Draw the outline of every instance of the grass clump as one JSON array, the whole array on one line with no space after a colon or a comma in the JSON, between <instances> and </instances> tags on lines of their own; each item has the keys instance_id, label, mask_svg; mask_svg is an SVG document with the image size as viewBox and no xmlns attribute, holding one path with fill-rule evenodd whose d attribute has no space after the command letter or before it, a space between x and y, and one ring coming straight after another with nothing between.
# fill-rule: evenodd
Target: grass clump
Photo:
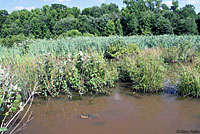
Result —
<instances>
[{"instance_id":1,"label":"grass clump","mask_svg":"<svg viewBox=\"0 0 200 134\"><path fill-rule=\"evenodd\" d=\"M194 97L199 98L200 94L200 70L199 66L198 68L190 66L183 66L183 70L180 74L180 83L178 85L178 92L179 92L181 96L188 97L188 96L190 97Z\"/></svg>"},{"instance_id":2,"label":"grass clump","mask_svg":"<svg viewBox=\"0 0 200 134\"><path fill-rule=\"evenodd\" d=\"M165 76L165 68L163 64L163 62L161 58L156 56L157 55L152 54L152 52L147 52L147 53L139 55L135 60L131 72L131 78L133 85L132 87L134 91L145 93L156 93L162 90Z\"/></svg>"},{"instance_id":3,"label":"grass clump","mask_svg":"<svg viewBox=\"0 0 200 134\"><path fill-rule=\"evenodd\" d=\"M196 52L194 46L191 42L183 42L185 43L180 43L180 45L178 48L177 46L175 47L166 48L164 49L162 57L164 58L165 63L175 63L180 62L184 63L189 62L193 62L196 55Z\"/></svg>"},{"instance_id":4,"label":"grass clump","mask_svg":"<svg viewBox=\"0 0 200 134\"><path fill-rule=\"evenodd\" d=\"M159 56L161 53L157 50L150 49L143 52L141 52L137 55L133 57L131 57L125 58L123 62L122 61L119 67L119 78L123 81L129 81L132 83L132 87L133 91L143 93L156 93L160 91L163 87L163 83L165 76L165 67L164 67L162 59Z\"/></svg>"}]
</instances>

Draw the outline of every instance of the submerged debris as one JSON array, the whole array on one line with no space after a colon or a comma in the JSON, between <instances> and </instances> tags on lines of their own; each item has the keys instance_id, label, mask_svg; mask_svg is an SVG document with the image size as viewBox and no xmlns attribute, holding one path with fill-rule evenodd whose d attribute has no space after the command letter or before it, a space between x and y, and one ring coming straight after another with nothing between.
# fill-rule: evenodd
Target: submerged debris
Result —
<instances>
[{"instance_id":1,"label":"submerged debris","mask_svg":"<svg viewBox=\"0 0 200 134\"><path fill-rule=\"evenodd\" d=\"M83 119L87 119L100 118L99 115L95 114L90 114L86 115L81 115L80 118Z\"/></svg>"}]
</instances>

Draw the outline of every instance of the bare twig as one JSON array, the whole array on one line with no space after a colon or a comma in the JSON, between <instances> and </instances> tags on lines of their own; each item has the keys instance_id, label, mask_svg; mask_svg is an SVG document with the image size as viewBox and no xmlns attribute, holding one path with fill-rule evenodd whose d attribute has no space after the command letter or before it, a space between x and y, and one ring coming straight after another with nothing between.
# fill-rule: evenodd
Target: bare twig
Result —
<instances>
[{"instance_id":1,"label":"bare twig","mask_svg":"<svg viewBox=\"0 0 200 134\"><path fill-rule=\"evenodd\" d=\"M31 94L30 93L29 91L28 94L29 92L29 97L25 103L18 111L12 118L13 119L10 119L8 123L7 122L5 126L6 128L10 127L8 131L7 132L11 131L10 134L14 133L15 131L24 119L28 113L33 102L35 91L37 88L37 84L35 84L34 88ZM15 128L12 129L13 124L15 123L19 116L19 115L23 110L30 101L30 104L21 120L20 121L15 127ZM5 132L1 132L1 134L7 133ZM27 121L29 121L28 119Z\"/></svg>"}]
</instances>

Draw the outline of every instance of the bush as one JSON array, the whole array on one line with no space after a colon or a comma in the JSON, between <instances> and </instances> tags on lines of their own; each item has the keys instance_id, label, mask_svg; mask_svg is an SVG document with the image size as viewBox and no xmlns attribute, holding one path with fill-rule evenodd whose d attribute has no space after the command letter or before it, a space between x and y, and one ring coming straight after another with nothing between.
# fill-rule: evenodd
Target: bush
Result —
<instances>
[{"instance_id":1,"label":"bush","mask_svg":"<svg viewBox=\"0 0 200 134\"><path fill-rule=\"evenodd\" d=\"M65 35L69 37L73 37L82 36L82 33L77 30L69 30L71 31L67 31Z\"/></svg>"},{"instance_id":2,"label":"bush","mask_svg":"<svg viewBox=\"0 0 200 134\"><path fill-rule=\"evenodd\" d=\"M37 78L39 82L40 88L41 89L37 91L38 95L44 96L46 97L49 95L54 97L59 95L61 93L67 94L70 98L75 94L73 93L80 95L80 96L88 94L109 94L110 92L109 90L104 88L105 87L110 87L114 86L114 82L118 79L118 73L117 71L112 64L109 65L103 57L102 55L93 52L91 53L84 54L80 51L77 57L69 58L57 58L49 56L41 60L43 62L38 65L37 70Z\"/></svg>"},{"instance_id":3,"label":"bush","mask_svg":"<svg viewBox=\"0 0 200 134\"><path fill-rule=\"evenodd\" d=\"M18 34L20 35L13 35L13 36L0 39L0 44L2 44L7 47L11 47L15 44L18 44L30 39L30 38L34 38L32 37L27 37L22 34Z\"/></svg>"},{"instance_id":4,"label":"bush","mask_svg":"<svg viewBox=\"0 0 200 134\"><path fill-rule=\"evenodd\" d=\"M82 51L79 55L76 66L83 79L85 83L84 84L88 90L88 92L97 93L102 93L106 94L109 92L102 88L106 86L108 86L109 87L114 85L116 75L115 75L117 71L115 71L111 68L108 68L108 66L103 56L93 52L88 55L84 55L83 56Z\"/></svg>"},{"instance_id":5,"label":"bush","mask_svg":"<svg viewBox=\"0 0 200 134\"><path fill-rule=\"evenodd\" d=\"M138 46L139 45L137 45L133 43L132 43L130 44L129 44L127 49L126 52L126 53L130 55L134 54L138 54L140 50Z\"/></svg>"},{"instance_id":6,"label":"bush","mask_svg":"<svg viewBox=\"0 0 200 134\"><path fill-rule=\"evenodd\" d=\"M107 48L105 52L105 57L109 59L117 59L124 56L125 55L131 55L139 52L140 49L139 48L136 44L132 43L127 46L124 42L117 40L119 41L115 41L110 44Z\"/></svg>"},{"instance_id":7,"label":"bush","mask_svg":"<svg viewBox=\"0 0 200 134\"><path fill-rule=\"evenodd\" d=\"M126 52L126 47L125 49L126 44L124 42L117 40L119 41L115 41L110 44L107 48L105 52L105 57L109 59L117 59L118 58Z\"/></svg>"},{"instance_id":8,"label":"bush","mask_svg":"<svg viewBox=\"0 0 200 134\"><path fill-rule=\"evenodd\" d=\"M84 33L83 36L86 37L94 37L94 35L89 33Z\"/></svg>"}]
</instances>

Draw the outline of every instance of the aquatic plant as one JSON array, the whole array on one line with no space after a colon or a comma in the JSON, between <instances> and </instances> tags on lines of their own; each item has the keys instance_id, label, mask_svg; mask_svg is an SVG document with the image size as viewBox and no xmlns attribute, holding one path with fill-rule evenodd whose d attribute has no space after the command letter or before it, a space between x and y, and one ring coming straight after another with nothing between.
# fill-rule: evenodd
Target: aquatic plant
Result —
<instances>
[{"instance_id":1,"label":"aquatic plant","mask_svg":"<svg viewBox=\"0 0 200 134\"><path fill-rule=\"evenodd\" d=\"M200 72L199 67L195 68L197 67L187 66L182 66L183 70L180 74L180 83L178 85L178 91L181 96L188 97L197 97L197 99L200 95Z\"/></svg>"},{"instance_id":2,"label":"aquatic plant","mask_svg":"<svg viewBox=\"0 0 200 134\"><path fill-rule=\"evenodd\" d=\"M187 42L180 43L179 46L179 47L174 46L174 47L167 48L163 50L163 54L162 57L163 57L165 62L168 63L184 62L192 62L197 54L195 50L195 46L190 42L187 41Z\"/></svg>"},{"instance_id":3,"label":"aquatic plant","mask_svg":"<svg viewBox=\"0 0 200 134\"><path fill-rule=\"evenodd\" d=\"M145 93L156 93L162 90L165 76L165 70L162 59L160 57L156 57L150 53L146 53L146 54L139 55L135 60L133 65L131 69L131 78L133 86L132 87L134 91Z\"/></svg>"}]
</instances>

